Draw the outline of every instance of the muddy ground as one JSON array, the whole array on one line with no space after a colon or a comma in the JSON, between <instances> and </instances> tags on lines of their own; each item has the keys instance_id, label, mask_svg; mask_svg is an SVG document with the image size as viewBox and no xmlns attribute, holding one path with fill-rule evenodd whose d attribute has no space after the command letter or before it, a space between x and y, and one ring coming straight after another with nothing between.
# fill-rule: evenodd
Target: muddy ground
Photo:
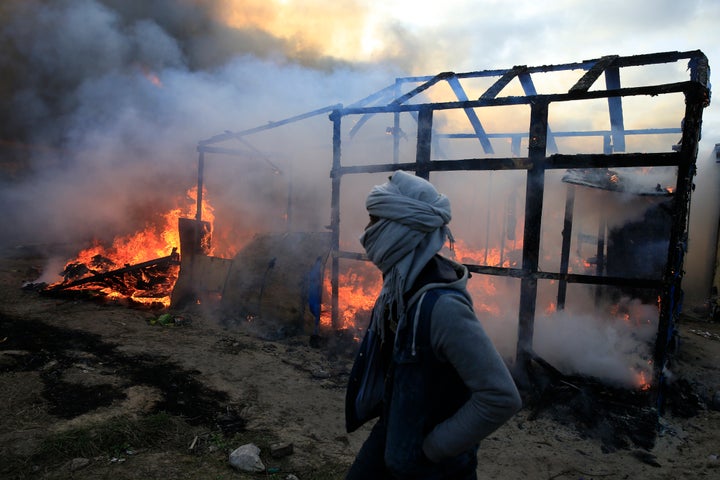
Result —
<instances>
[{"instance_id":1,"label":"muddy ground","mask_svg":"<svg viewBox=\"0 0 720 480\"><path fill-rule=\"evenodd\" d=\"M347 336L325 332L319 349L309 345L309 334L269 340L258 323L226 324L196 305L172 315L179 320L166 326L155 322L163 312L131 308L124 304L44 296L21 286L36 277L44 262L42 250L24 248L0 251L0 479L196 479L287 478L291 473L302 480L342 478L369 429L347 434L344 429L344 391L355 345ZM685 316L680 326L681 346L673 372L676 387L668 393L665 411L658 417L647 394L613 390L579 379L572 385L561 382L544 386L543 395L532 397L516 417L483 442L479 455L479 478L544 480L559 479L676 479L720 478L720 413L712 400L720 389L720 325L697 314ZM228 452L244 443L258 444L267 471L255 474L237 472L228 464ZM272 448L292 444L292 454L272 456Z\"/></svg>"}]
</instances>

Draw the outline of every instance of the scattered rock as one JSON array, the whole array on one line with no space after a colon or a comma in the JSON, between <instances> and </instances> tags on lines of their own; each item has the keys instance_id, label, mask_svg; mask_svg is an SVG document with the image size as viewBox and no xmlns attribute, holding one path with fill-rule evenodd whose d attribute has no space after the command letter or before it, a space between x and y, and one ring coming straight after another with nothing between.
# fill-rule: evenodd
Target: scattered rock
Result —
<instances>
[{"instance_id":1,"label":"scattered rock","mask_svg":"<svg viewBox=\"0 0 720 480\"><path fill-rule=\"evenodd\" d=\"M648 452L640 450L636 450L632 452L633 456L642 462L653 467L659 468L663 466L658 462L656 456Z\"/></svg>"},{"instance_id":2,"label":"scattered rock","mask_svg":"<svg viewBox=\"0 0 720 480\"><path fill-rule=\"evenodd\" d=\"M90 461L88 458L78 457L69 461L67 465L69 471L73 472L81 469L89 465Z\"/></svg>"},{"instance_id":3,"label":"scattered rock","mask_svg":"<svg viewBox=\"0 0 720 480\"><path fill-rule=\"evenodd\" d=\"M274 443L270 445L270 453L272 457L276 458L280 458L288 456L293 453L294 447L292 443L288 443L278 442L279 443Z\"/></svg>"},{"instance_id":4,"label":"scattered rock","mask_svg":"<svg viewBox=\"0 0 720 480\"><path fill-rule=\"evenodd\" d=\"M322 379L326 379L331 377L331 374L321 367L319 367L312 370L311 375L315 378Z\"/></svg>"},{"instance_id":5,"label":"scattered rock","mask_svg":"<svg viewBox=\"0 0 720 480\"><path fill-rule=\"evenodd\" d=\"M259 456L260 450L257 446L251 443L251 444L242 445L229 454L229 463L235 468L242 471L259 473L264 471L265 467Z\"/></svg>"}]
</instances>

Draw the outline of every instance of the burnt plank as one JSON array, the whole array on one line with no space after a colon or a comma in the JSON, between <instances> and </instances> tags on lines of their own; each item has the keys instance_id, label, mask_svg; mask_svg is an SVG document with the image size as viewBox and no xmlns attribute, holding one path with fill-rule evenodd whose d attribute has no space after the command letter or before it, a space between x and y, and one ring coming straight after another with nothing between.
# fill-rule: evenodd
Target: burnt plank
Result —
<instances>
[{"instance_id":1,"label":"burnt plank","mask_svg":"<svg viewBox=\"0 0 720 480\"><path fill-rule=\"evenodd\" d=\"M478 98L481 99L492 99L496 97L504 87L512 81L512 79L518 76L519 74L527 71L527 66L516 66L506 72L487 90Z\"/></svg>"},{"instance_id":2,"label":"burnt plank","mask_svg":"<svg viewBox=\"0 0 720 480\"><path fill-rule=\"evenodd\" d=\"M43 292L54 292L71 288L85 284L99 281L117 276L151 267L175 265L179 265L179 256L174 250L171 255L133 265L129 265L125 267L94 275L73 281L69 283L61 284L47 288Z\"/></svg>"},{"instance_id":3,"label":"burnt plank","mask_svg":"<svg viewBox=\"0 0 720 480\"><path fill-rule=\"evenodd\" d=\"M430 80L417 87L409 92L394 100L389 105L398 105L404 103L411 98L426 90L435 84L440 81L448 78L455 75L453 72L442 72L435 76Z\"/></svg>"},{"instance_id":4,"label":"burnt plank","mask_svg":"<svg viewBox=\"0 0 720 480\"><path fill-rule=\"evenodd\" d=\"M606 69L614 63L617 59L619 55L609 55L601 58L590 68L578 82L569 89L569 92L583 91L587 91Z\"/></svg>"}]
</instances>

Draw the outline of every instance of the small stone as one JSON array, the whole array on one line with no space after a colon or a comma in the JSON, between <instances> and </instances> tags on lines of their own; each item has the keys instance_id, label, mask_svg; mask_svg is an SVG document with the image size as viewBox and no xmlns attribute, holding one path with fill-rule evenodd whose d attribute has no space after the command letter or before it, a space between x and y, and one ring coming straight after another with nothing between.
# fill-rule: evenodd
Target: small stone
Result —
<instances>
[{"instance_id":1,"label":"small stone","mask_svg":"<svg viewBox=\"0 0 720 480\"><path fill-rule=\"evenodd\" d=\"M272 457L276 458L280 458L285 457L293 453L294 447L292 443L288 443L278 442L279 443L274 443L270 445L270 453Z\"/></svg>"},{"instance_id":2,"label":"small stone","mask_svg":"<svg viewBox=\"0 0 720 480\"><path fill-rule=\"evenodd\" d=\"M235 468L242 471L258 473L264 471L265 467L259 456L260 450L257 446L251 443L251 444L242 445L229 454L229 463Z\"/></svg>"},{"instance_id":3,"label":"small stone","mask_svg":"<svg viewBox=\"0 0 720 480\"><path fill-rule=\"evenodd\" d=\"M314 369L311 373L311 375L315 378L322 379L326 379L331 377L331 374L325 370L321 367Z\"/></svg>"},{"instance_id":4,"label":"small stone","mask_svg":"<svg viewBox=\"0 0 720 480\"><path fill-rule=\"evenodd\" d=\"M72 472L79 470L89 465L90 461L90 460L86 458L79 457L71 460L68 465L68 469Z\"/></svg>"}]
</instances>

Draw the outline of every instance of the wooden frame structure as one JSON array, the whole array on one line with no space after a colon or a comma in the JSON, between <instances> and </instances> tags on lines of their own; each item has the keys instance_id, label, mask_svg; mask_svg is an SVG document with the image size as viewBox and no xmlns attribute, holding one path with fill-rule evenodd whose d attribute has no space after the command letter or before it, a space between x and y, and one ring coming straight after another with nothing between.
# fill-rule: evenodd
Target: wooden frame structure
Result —
<instances>
[{"instance_id":1,"label":"wooden frame structure","mask_svg":"<svg viewBox=\"0 0 720 480\"><path fill-rule=\"evenodd\" d=\"M660 376L673 340L680 305L683 258L686 248L689 211L703 111L710 101L709 67L706 55L698 51L667 52L630 56L611 55L575 63L457 73L445 72L434 76L397 78L395 83L350 106L334 105L242 132L227 132L199 143L198 196L198 221L201 213L204 155L208 153L235 154L233 150L214 146L219 142L232 139L243 141L245 136L328 112L332 123L331 216L332 245L331 266L333 326L338 322L340 259L365 260L365 255L342 250L340 246L340 206L341 180L349 175L409 170L426 179L434 172L517 170L526 173L523 240L521 269L466 263L470 271L477 274L515 277L521 281L516 360L521 369L534 355L532 346L539 279L556 280L558 287L558 306L564 305L566 286L572 283L656 289L660 300L659 324L654 353L655 373ZM568 261L574 193L568 188L560 269L554 272L540 270L539 265L542 218L546 171L565 169L606 169L624 167L677 167L677 183L672 190L672 222L663 278L629 278L568 273ZM394 124L387 131L393 135L393 159L386 163L347 165L343 163L343 125L350 125L349 134L352 138L371 117L378 114L393 114ZM683 94L685 103L682 128L677 126L648 129L625 129L623 103L630 97L654 97L668 94ZM548 124L549 112L557 104L598 99L606 99L610 126L608 130L551 131ZM525 104L531 110L526 130L503 133L487 133L477 114L478 109ZM690 76L684 81L625 87L621 84L621 71L632 68L641 69L655 65L679 63L687 67ZM476 158L444 159L433 158L433 144L438 139L477 139L485 156ZM626 152L626 140L630 135L681 135L681 140L669 152ZM556 140L564 136L599 137L604 142L599 153L559 154ZM566 92L538 94L533 78L550 72L568 72L576 74L576 80ZM435 132L434 114L452 110L465 112L473 132L447 133ZM401 115L409 115L418 123L414 162L400 162ZM426 91L438 84L447 84L456 100L439 102L418 101ZM491 79L491 85L476 99L469 98L462 83L473 78ZM500 157L495 154L493 140L499 138L512 142L512 156ZM508 84L520 82L524 95L501 95ZM527 154L520 154L521 140L527 141Z\"/></svg>"}]
</instances>

